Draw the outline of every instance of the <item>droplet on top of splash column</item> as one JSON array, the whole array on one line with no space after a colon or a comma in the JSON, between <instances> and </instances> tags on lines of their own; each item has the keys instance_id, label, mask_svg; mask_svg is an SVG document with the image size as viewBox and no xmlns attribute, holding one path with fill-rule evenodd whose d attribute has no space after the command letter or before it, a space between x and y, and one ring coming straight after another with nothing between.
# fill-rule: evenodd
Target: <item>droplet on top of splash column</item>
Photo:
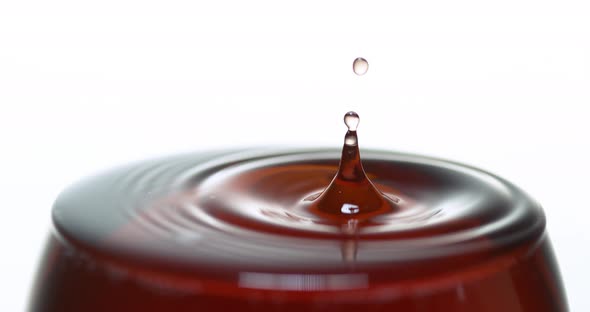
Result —
<instances>
[{"instance_id":1,"label":"droplet on top of splash column","mask_svg":"<svg viewBox=\"0 0 590 312\"><path fill-rule=\"evenodd\" d=\"M360 118L358 114L354 111L350 111L345 114L344 118L344 122L346 126L347 126L349 131L356 131L359 123L360 122Z\"/></svg>"},{"instance_id":2,"label":"droplet on top of splash column","mask_svg":"<svg viewBox=\"0 0 590 312\"><path fill-rule=\"evenodd\" d=\"M368 72L369 65L366 59L365 59L361 57L357 57L353 62L353 69L354 73L360 76L366 74L367 70Z\"/></svg>"}]
</instances>

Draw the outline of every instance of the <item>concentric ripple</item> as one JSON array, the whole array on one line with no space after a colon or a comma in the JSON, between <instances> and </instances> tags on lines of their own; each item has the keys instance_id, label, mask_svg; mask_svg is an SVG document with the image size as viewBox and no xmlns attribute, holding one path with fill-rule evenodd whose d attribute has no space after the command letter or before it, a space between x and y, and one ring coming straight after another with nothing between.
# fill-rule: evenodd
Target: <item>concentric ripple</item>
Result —
<instances>
[{"instance_id":1,"label":"concentric ripple","mask_svg":"<svg viewBox=\"0 0 590 312\"><path fill-rule=\"evenodd\" d=\"M63 193L55 204L54 217L56 228L65 239L85 250L110 255L189 267L197 271L222 267L224 272L250 270L264 271L273 270L349 270L353 261L356 268L368 268L381 264L420 261L436 261L462 256L457 265L469 259L468 254L493 254L522 242L536 239L544 229L544 218L539 208L526 194L502 179L473 168L427 157L375 151L363 152L363 163L366 173L380 191L400 207L396 211L379 215L369 220L357 221L352 216L346 224L335 224L307 209L307 203L314 200L327 186L337 170L339 154L336 150L306 150L302 151L257 150L251 151L205 153L179 156L131 165L81 182Z\"/></svg>"}]
</instances>

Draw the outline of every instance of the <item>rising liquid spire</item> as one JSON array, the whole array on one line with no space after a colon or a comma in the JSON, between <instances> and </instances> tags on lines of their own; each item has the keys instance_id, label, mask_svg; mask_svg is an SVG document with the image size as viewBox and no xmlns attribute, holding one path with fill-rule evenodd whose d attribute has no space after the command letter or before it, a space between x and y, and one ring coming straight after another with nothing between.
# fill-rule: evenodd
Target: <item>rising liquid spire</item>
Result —
<instances>
[{"instance_id":1,"label":"rising liquid spire","mask_svg":"<svg viewBox=\"0 0 590 312\"><path fill-rule=\"evenodd\" d=\"M359 220L367 219L371 217L382 213L394 209L394 204L381 194L367 177L362 165L358 144L357 129L360 119L357 113L350 111L344 115L344 122L348 128L344 140L339 168L335 176L328 187L325 190L314 202L310 207L311 210L331 219L336 219L342 222L346 222L352 218Z\"/></svg>"}]
</instances>

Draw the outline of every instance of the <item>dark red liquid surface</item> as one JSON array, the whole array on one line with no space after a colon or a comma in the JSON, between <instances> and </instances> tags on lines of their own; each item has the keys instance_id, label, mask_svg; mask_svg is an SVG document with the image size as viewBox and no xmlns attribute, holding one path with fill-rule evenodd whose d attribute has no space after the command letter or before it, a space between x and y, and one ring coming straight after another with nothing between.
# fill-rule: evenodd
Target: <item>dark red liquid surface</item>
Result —
<instances>
[{"instance_id":1,"label":"dark red liquid surface","mask_svg":"<svg viewBox=\"0 0 590 312\"><path fill-rule=\"evenodd\" d=\"M292 151L259 150L253 151L202 153L145 162L118 169L80 182L61 194L54 207L54 231L50 238L34 290L30 311L488 311L568 311L559 276L545 229L545 219L539 206L518 188L497 177L470 167L420 156L381 152L363 152L363 168L376 191L350 197L336 195L352 181L342 179L329 197L326 190L338 170L339 151ZM343 203L360 207L358 212L350 213L342 207Z\"/></svg>"}]
</instances>

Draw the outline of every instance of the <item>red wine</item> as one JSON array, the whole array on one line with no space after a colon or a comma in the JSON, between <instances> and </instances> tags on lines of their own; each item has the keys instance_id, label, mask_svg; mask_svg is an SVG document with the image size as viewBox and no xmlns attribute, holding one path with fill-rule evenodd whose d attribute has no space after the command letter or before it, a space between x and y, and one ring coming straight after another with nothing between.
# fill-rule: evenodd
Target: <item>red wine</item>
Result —
<instances>
[{"instance_id":1,"label":"red wine","mask_svg":"<svg viewBox=\"0 0 590 312\"><path fill-rule=\"evenodd\" d=\"M32 296L30 311L414 311L567 311L567 305L556 264L545 229L545 218L539 205L521 190L501 178L474 168L446 161L421 156L379 151L364 151L361 160L356 131L358 117L351 113L346 116L348 129L341 155L336 150L252 150L204 152L137 163L84 180L64 191L56 201L53 211L54 231L49 240Z\"/></svg>"}]
</instances>

